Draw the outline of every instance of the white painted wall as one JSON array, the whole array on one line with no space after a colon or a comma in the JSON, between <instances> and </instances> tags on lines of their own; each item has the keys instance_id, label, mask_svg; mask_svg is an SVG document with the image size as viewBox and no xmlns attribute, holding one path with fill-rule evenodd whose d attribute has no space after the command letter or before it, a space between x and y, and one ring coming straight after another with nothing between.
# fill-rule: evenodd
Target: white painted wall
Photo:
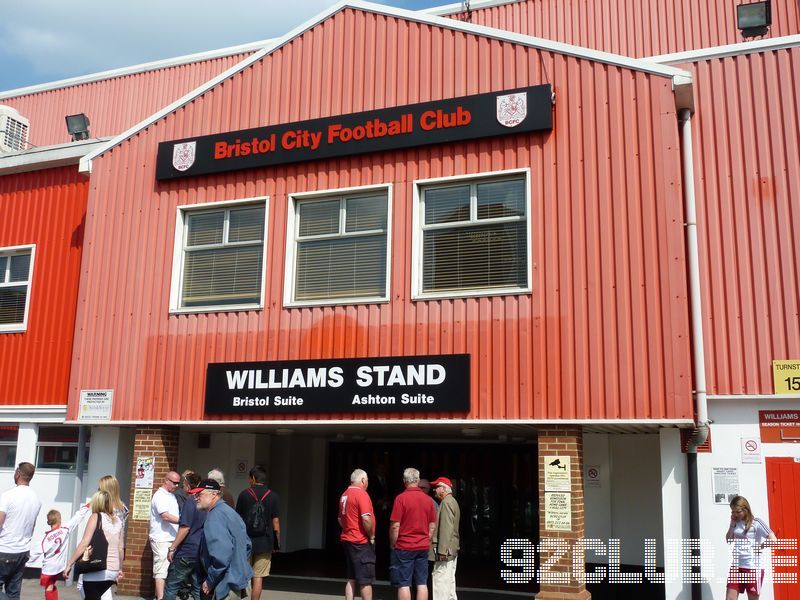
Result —
<instances>
[{"instance_id":1,"label":"white painted wall","mask_svg":"<svg viewBox=\"0 0 800 600\"><path fill-rule=\"evenodd\" d=\"M226 486L230 489L235 499L248 485L248 471L260 459L256 455L256 439L261 436L250 433L239 433L219 432L211 433L211 440L210 447L206 449L198 449L198 433L194 431L181 430L179 438L178 463L178 471L181 472L186 469L192 469L204 478L211 469L218 468L224 473ZM238 472L237 466L240 461L245 463L244 473Z\"/></svg>"},{"instance_id":2,"label":"white painted wall","mask_svg":"<svg viewBox=\"0 0 800 600\"><path fill-rule=\"evenodd\" d=\"M631 565L644 565L644 541L647 537L663 541L661 486L660 442L658 434L585 434L583 438L584 444L584 470L590 465L600 466L600 488L584 487L586 538L598 538L605 541L612 538L621 539L621 563ZM607 557L597 557L592 553L587 553L587 561L607 562ZM663 553L660 542L657 565L663 566Z\"/></svg>"},{"instance_id":3,"label":"white painted wall","mask_svg":"<svg viewBox=\"0 0 800 600\"><path fill-rule=\"evenodd\" d=\"M322 548L324 543L325 494L327 462L327 442L322 438L314 438L244 433L212 433L210 449L197 449L198 432L182 430L179 437L178 470L190 468L203 475L213 468L221 468L225 474L226 482L235 497L248 486L247 472L254 464L260 464L266 468L269 476L268 484L279 497L281 516L281 547L285 552L311 548ZM236 474L236 464L240 461L246 461L246 472L239 478Z\"/></svg>"},{"instance_id":4,"label":"white painted wall","mask_svg":"<svg viewBox=\"0 0 800 600\"><path fill-rule=\"evenodd\" d=\"M748 498L755 515L769 520L768 501L766 483L766 465L763 458L761 464L743 464L741 460L741 437L759 437L758 410L798 410L798 399L776 400L759 400L755 398L742 397L734 400L710 400L709 405L709 416L714 422L712 426L712 453L702 453L698 455L700 531L701 537L710 540L714 549L714 577L716 581L704 587L703 600L722 600L725 596L725 579L730 562L727 545L724 539L730 521L730 510L728 506L714 504L712 493L712 467L738 467L740 477L740 494ZM800 444L762 444L763 457L800 457ZM773 600L772 577L768 568L761 600Z\"/></svg>"},{"instance_id":5,"label":"white painted wall","mask_svg":"<svg viewBox=\"0 0 800 600\"><path fill-rule=\"evenodd\" d=\"M689 538L688 472L687 457L681 450L680 430L676 428L663 428L659 433L661 464L662 522L662 541ZM665 593L666 598L677 600L691 600L691 585L682 583L681 574L667 570L666 574Z\"/></svg>"}]
</instances>

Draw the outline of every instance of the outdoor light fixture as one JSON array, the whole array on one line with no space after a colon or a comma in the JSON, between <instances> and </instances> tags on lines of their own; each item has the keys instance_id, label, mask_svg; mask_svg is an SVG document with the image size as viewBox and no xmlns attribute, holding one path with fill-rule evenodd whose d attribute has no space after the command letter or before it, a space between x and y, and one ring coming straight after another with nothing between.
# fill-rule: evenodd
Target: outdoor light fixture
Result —
<instances>
[{"instance_id":1,"label":"outdoor light fixture","mask_svg":"<svg viewBox=\"0 0 800 600\"><path fill-rule=\"evenodd\" d=\"M89 127L90 123L88 117L82 113L71 115L65 117L68 133L72 136L72 141L76 141L88 139L89 135Z\"/></svg>"},{"instance_id":2,"label":"outdoor light fixture","mask_svg":"<svg viewBox=\"0 0 800 600\"><path fill-rule=\"evenodd\" d=\"M766 34L771 23L771 4L770 0L764 1L737 5L737 25L741 32L744 38L755 37L762 36Z\"/></svg>"}]
</instances>

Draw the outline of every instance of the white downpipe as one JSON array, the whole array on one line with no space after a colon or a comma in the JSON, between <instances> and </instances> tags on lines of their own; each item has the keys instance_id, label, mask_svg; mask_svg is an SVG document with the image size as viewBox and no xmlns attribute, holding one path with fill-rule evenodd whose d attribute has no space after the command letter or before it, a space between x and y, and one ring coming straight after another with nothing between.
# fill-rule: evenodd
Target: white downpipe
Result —
<instances>
[{"instance_id":1,"label":"white downpipe","mask_svg":"<svg viewBox=\"0 0 800 600\"><path fill-rule=\"evenodd\" d=\"M702 321L702 310L696 203L694 183L693 155L691 121L691 110L685 109L680 112L680 119L682 138L682 164L684 176L684 195L686 219L686 232L689 275L689 292L692 334L692 352L695 377L696 420L699 427L707 426L708 422L708 415L704 347Z\"/></svg>"}]
</instances>

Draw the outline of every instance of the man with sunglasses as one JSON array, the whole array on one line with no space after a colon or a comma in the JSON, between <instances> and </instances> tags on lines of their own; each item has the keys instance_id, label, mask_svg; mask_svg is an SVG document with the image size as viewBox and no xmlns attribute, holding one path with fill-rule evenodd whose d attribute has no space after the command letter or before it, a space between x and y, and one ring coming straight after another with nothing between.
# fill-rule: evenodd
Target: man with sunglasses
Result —
<instances>
[{"instance_id":1,"label":"man with sunglasses","mask_svg":"<svg viewBox=\"0 0 800 600\"><path fill-rule=\"evenodd\" d=\"M166 476L161 487L155 492L151 501L151 511L149 536L153 557L153 577L155 582L156 600L163 600L165 588L165 580L167 576L169 567L168 552L178 532L179 514L179 508L175 493L181 482L181 477L177 472L169 471Z\"/></svg>"}]
</instances>

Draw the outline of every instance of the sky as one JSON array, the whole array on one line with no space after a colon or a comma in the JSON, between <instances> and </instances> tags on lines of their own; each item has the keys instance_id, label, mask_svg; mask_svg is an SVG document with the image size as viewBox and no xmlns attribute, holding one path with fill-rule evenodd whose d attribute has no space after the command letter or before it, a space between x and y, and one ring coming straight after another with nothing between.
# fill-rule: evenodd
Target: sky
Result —
<instances>
[{"instance_id":1,"label":"sky","mask_svg":"<svg viewBox=\"0 0 800 600\"><path fill-rule=\"evenodd\" d=\"M8 90L173 57L248 43L281 36L333 4L334 0L181 0L16 0L4 2L0 22L0 91ZM455 0L380 0L397 7L415 9L452 4Z\"/></svg>"}]
</instances>

